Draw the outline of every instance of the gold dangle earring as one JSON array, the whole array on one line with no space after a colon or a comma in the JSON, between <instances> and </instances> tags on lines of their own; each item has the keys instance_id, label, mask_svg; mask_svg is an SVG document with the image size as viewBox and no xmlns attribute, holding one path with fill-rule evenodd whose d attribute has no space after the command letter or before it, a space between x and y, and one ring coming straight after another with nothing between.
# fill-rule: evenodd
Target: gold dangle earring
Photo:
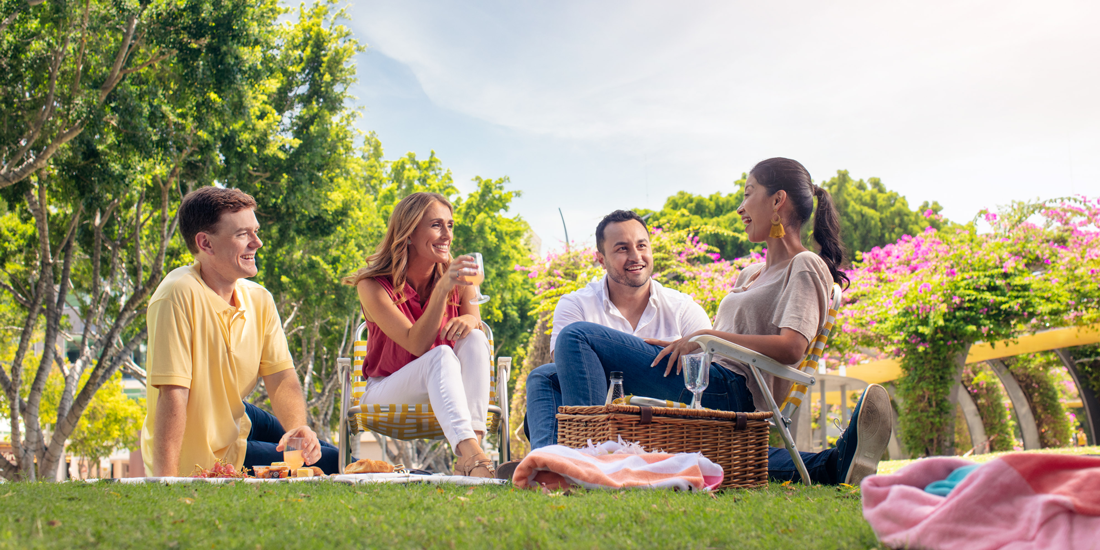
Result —
<instances>
[{"instance_id":1,"label":"gold dangle earring","mask_svg":"<svg viewBox=\"0 0 1100 550\"><path fill-rule=\"evenodd\" d=\"M771 221L772 226L768 237L775 238L783 238L785 235L785 230L782 224L777 207L773 214Z\"/></svg>"}]
</instances>

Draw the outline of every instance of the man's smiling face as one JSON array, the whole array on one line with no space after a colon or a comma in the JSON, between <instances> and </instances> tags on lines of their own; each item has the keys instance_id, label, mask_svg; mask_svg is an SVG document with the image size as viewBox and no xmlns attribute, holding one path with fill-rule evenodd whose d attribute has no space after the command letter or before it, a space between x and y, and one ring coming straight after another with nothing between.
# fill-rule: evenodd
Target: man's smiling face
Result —
<instances>
[{"instance_id":1,"label":"man's smiling face","mask_svg":"<svg viewBox=\"0 0 1100 550\"><path fill-rule=\"evenodd\" d=\"M249 208L234 212L226 212L221 215L213 233L198 233L199 245L208 256L209 260L203 261L223 279L231 281L255 276L258 271L256 263L256 253L263 244L258 235L259 227L254 210Z\"/></svg>"},{"instance_id":2,"label":"man's smiling face","mask_svg":"<svg viewBox=\"0 0 1100 550\"><path fill-rule=\"evenodd\" d=\"M642 224L635 220L609 224L604 231L604 240L596 257L605 268L611 281L624 286L636 288L646 285L651 278L653 267L652 255L648 231Z\"/></svg>"}]
</instances>

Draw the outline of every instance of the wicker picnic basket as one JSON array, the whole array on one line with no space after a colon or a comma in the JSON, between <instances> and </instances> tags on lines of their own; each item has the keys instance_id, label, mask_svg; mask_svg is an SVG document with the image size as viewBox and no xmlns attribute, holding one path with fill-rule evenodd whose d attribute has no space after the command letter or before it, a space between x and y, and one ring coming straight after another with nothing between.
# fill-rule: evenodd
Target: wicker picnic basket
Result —
<instances>
[{"instance_id":1,"label":"wicker picnic basket","mask_svg":"<svg viewBox=\"0 0 1100 550\"><path fill-rule=\"evenodd\" d=\"M765 486L767 481L768 437L770 412L738 413L724 411L611 405L607 406L572 407L562 406L556 416L558 423L558 444L578 449L587 446L589 442L598 443L622 437L624 441L637 442L648 451L660 451L668 453L699 452L723 468L724 478L720 488Z\"/></svg>"}]
</instances>

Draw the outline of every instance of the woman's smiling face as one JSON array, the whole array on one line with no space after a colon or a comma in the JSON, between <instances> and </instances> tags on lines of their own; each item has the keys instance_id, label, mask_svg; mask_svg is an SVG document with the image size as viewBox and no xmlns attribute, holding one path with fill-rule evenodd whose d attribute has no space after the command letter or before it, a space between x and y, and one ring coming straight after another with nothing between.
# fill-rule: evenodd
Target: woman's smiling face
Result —
<instances>
[{"instance_id":1,"label":"woman's smiling face","mask_svg":"<svg viewBox=\"0 0 1100 550\"><path fill-rule=\"evenodd\" d=\"M743 201L737 210L745 226L746 235L749 241L755 243L764 242L769 235L771 227L771 220L775 212L776 194L769 194L768 190L757 182L754 176L750 175L745 184Z\"/></svg>"},{"instance_id":2,"label":"woman's smiling face","mask_svg":"<svg viewBox=\"0 0 1100 550\"><path fill-rule=\"evenodd\" d=\"M450 247L453 236L454 221L451 211L447 206L439 202L433 202L426 210L421 220L410 237L409 250L409 259L420 258L426 258L435 263L446 263L451 260Z\"/></svg>"}]
</instances>

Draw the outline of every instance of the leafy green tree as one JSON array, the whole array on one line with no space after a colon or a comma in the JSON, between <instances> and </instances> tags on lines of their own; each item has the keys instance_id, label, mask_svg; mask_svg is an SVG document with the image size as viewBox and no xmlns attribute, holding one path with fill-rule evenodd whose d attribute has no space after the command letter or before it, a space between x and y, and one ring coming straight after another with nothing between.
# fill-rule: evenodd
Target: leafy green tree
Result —
<instances>
[{"instance_id":1,"label":"leafy green tree","mask_svg":"<svg viewBox=\"0 0 1100 550\"><path fill-rule=\"evenodd\" d=\"M943 208L936 202L925 202L915 210L910 210L906 198L893 191L889 191L879 179L852 180L847 170L839 170L836 176L821 184L832 196L841 219L842 238L854 261L857 252L864 252L896 241L903 235L916 235L928 227L942 229L948 223L938 214ZM685 231L699 237L702 241L719 250L722 258L730 260L762 251L762 244L748 242L744 234L744 226L736 211L743 199L743 190L747 173L734 183L734 191L727 193L715 193L706 197L681 191L668 198L661 211L637 210L641 215L650 215L646 222L651 226L671 231ZM803 242L812 244L812 222L804 228Z\"/></svg>"},{"instance_id":2,"label":"leafy green tree","mask_svg":"<svg viewBox=\"0 0 1100 550\"><path fill-rule=\"evenodd\" d=\"M746 256L762 250L762 245L748 241L744 232L744 225L736 211L743 200L744 185L748 174L743 174L741 178L733 183L733 191L729 193L718 192L708 196L694 195L682 190L667 199L663 208L658 212L642 209L635 210L642 216L648 215L647 224L651 227L659 227L667 231L683 231L698 236L701 240L720 253L722 258L729 260Z\"/></svg>"},{"instance_id":3,"label":"leafy green tree","mask_svg":"<svg viewBox=\"0 0 1100 550\"><path fill-rule=\"evenodd\" d=\"M10 80L0 88L0 117L17 123L4 126L0 146L3 175L0 193L8 209L0 217L0 240L10 243L0 250L0 292L20 309L15 330L7 330L18 343L9 368L0 373L0 384L7 398L15 461L0 460L0 475L10 479L36 479L39 472L54 472L63 450L98 391L123 367L142 377L133 353L145 338L144 313L147 301L167 270L183 262L182 246L175 234L177 201L190 189L213 182L219 160L218 137L248 114L249 92L265 71L257 52L271 47L278 3L172 2L132 3L56 1L26 10L9 1L0 15L7 26L0 38L0 62L8 64L0 77ZM43 395L52 366L57 366L65 380L52 433L43 430ZM72 317L80 320L70 337L75 344L75 361L64 362L58 344ZM41 357L28 353L34 342L46 343ZM32 382L26 398L18 394L26 379Z\"/></svg>"},{"instance_id":4,"label":"leafy green tree","mask_svg":"<svg viewBox=\"0 0 1100 550\"><path fill-rule=\"evenodd\" d=\"M847 170L838 170L837 175L822 184L834 201L841 219L841 234L846 247L850 253L864 252L895 242L904 235L917 235L929 227L941 230L946 224L939 213L942 209L938 202L924 202L915 210L910 210L906 198L893 191L889 191L879 178L870 178L866 181L852 179Z\"/></svg>"},{"instance_id":5,"label":"leafy green tree","mask_svg":"<svg viewBox=\"0 0 1100 550\"><path fill-rule=\"evenodd\" d=\"M162 0L137 2L52 0L48 2L5 0L0 3L0 112L5 123L0 126L0 189L16 184L44 167L74 138L105 123L118 125L127 115L113 107L119 88L125 81L164 64L174 64L183 71L177 83L216 77L233 82L249 52L236 49L260 28L252 24L257 13L270 18L276 14L277 2L224 2L212 0L184 2Z\"/></svg>"}]
</instances>

